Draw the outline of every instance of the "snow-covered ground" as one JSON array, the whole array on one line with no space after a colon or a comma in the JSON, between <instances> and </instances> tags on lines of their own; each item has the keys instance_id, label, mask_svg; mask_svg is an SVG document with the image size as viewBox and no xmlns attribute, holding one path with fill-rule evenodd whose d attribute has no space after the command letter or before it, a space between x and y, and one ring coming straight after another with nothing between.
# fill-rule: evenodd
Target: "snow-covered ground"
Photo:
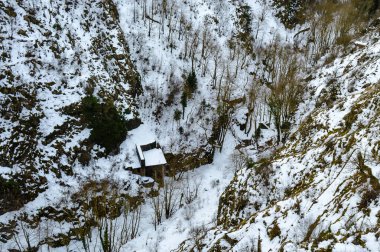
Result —
<instances>
[{"instance_id":1,"label":"snow-covered ground","mask_svg":"<svg viewBox=\"0 0 380 252\"><path fill-rule=\"evenodd\" d=\"M189 204L183 203L175 208L175 213L168 219L163 218L162 223L155 228L153 222L154 214L154 210L149 198L142 206L140 227L137 238L130 241L125 245L121 247L121 251L134 251L139 252L148 251L170 251L176 249L184 241L193 237L194 229L201 228L205 230L215 227L220 196L233 177L234 171L231 163L230 156L234 150L237 143L233 136L229 133L226 138L226 146L222 151L215 154L215 162L184 173L185 181L178 182L176 186L178 190L175 195L177 198L175 202L179 203L181 189L187 186L186 182L189 182L192 188L198 187L198 196ZM96 251L101 250L99 239L99 233L95 229L93 232L93 238L90 245L90 251ZM75 251L79 251L83 250L82 243L73 241L69 246L55 249L53 251L67 251L67 249ZM57 233L71 227L71 224L61 225L54 228L55 223L51 222L51 234L53 234L55 229ZM122 182L131 178L120 173L116 173L111 177L118 177ZM47 191L55 198L61 198L56 190L51 188ZM36 207L47 203L35 200ZM52 251L46 246L42 246L40 251ZM49 200L48 194L43 194L40 199ZM107 163L99 163L98 167L107 168ZM144 131L135 130L137 132L147 132L143 126ZM115 223L121 223L121 221L116 220ZM161 197L163 193L163 189L161 189ZM31 204L28 208L32 209ZM20 239L23 240L22 234ZM55 202L48 202L52 204Z\"/></svg>"},{"instance_id":2,"label":"snow-covered ground","mask_svg":"<svg viewBox=\"0 0 380 252\"><path fill-rule=\"evenodd\" d=\"M274 17L274 11L270 6L272 2L259 0L238 2L228 1L194 0L190 1L167 1L168 15L165 19L161 20L160 7L155 6L155 10L152 18L162 23L154 22L150 23L149 19L143 18L143 1L132 1L118 0L116 2L120 16L120 26L131 49L130 53L142 78L142 83L144 90L144 95L139 98L139 111L143 122L151 127L160 143L164 147L166 152L189 152L205 145L206 140L211 134L213 117L218 105L218 90L213 85L213 70L216 64L217 75L221 83L225 83L226 69L237 74L233 77L233 86L229 94L231 100L242 97L251 83L251 72L258 71L255 65L255 60L249 58L245 68L239 66L240 57L231 60L231 52L228 46L229 41L236 36L238 19L236 10L241 6L249 5L252 17L252 28L255 34L254 47L264 47L276 40L289 44L295 32L287 30L279 20ZM175 109L182 111L180 99L185 80L185 75L190 73L192 64L189 56L191 43L200 43L195 50L199 55L204 38L209 48L205 49L208 56L203 59L197 54L195 61L195 70L198 83L196 92L188 102L183 118L177 123L173 118ZM168 101L170 93L174 93L174 103L169 106ZM179 127L184 128L184 134L178 134ZM202 74L204 66L207 61L205 75ZM240 110L233 117L239 118ZM150 2L146 8L150 10ZM249 132L248 136L252 136L253 132Z\"/></svg>"},{"instance_id":3,"label":"snow-covered ground","mask_svg":"<svg viewBox=\"0 0 380 252\"><path fill-rule=\"evenodd\" d=\"M0 137L6 145L26 141L27 134L13 137L14 129L32 115L41 118L36 126L35 144L28 147L41 154L34 161L39 175L47 179L46 190L19 210L6 213L0 216L1 223L6 223L25 212L32 216L46 206L73 207L70 196L80 191L86 182L108 180L121 186L123 193L134 196L158 190L158 197L146 197L141 207L141 220L137 236L122 246L121 251L170 251L179 248L189 250L201 239L206 250L219 244L225 250L242 251L256 248L260 242L263 251L285 249L286 251L311 250L315 248L332 248L336 251L380 251L378 225L379 201L370 201L370 211L357 209L363 193L380 179L377 93L380 68L379 60L380 42L373 39L374 33L355 42L348 52L338 54L333 62L325 66L322 59L310 75L312 80L305 81L309 91L296 114L290 141L274 156L270 143L276 136L265 101L266 93L261 93L260 120L270 128L262 130L258 145L265 146L258 156L258 148L246 141L252 139L256 131L245 132L241 130L248 108L245 102L238 103L221 152L216 152L212 163L181 174L183 180L166 179L168 184L174 185L175 195L173 214L156 226L154 222L154 209L152 201L165 197L165 188L145 188L141 177L127 170L139 166L135 146L158 140L165 153L191 153L207 145L217 113L220 91L227 87L226 103L245 98L254 75L260 75L260 51L274 40L284 45L291 44L296 31L287 30L275 17L270 1L168 0L166 17L158 4L151 13L151 1L138 1L116 0L115 5L119 14L114 17L99 2L94 9L90 3L63 7L58 2L42 1L36 17L43 25L32 24L21 18L7 26L5 48L10 52L0 69L13 71L26 85L12 91L11 75L0 81L1 87L7 87L25 108L17 112L11 111L15 118L0 117ZM79 121L61 111L84 98L89 77L99 78L94 93L100 96L105 93L111 96L117 93L115 103L120 110L134 110L124 117L131 119L137 112L144 123L129 133L118 154L107 157L97 157L98 147L92 148L90 164L82 165L75 159L82 142L90 136L90 129L75 125ZM255 51L257 58L243 58L242 47L232 51L230 46L239 28L238 9L246 4L250 7ZM114 81L125 71L132 71L132 61L141 76L143 94L134 99L128 93L130 83L125 79ZM195 54L194 65L198 83L197 89L188 100L186 108L182 110L181 97L186 77L192 69L191 53ZM261 171L256 171L257 164L235 171L231 156L237 147L247 155L251 161L270 160ZM72 227L71 223L42 220L49 236L66 232ZM6 179L23 168L23 161L10 167L0 166L0 175ZM101 250L99 238L102 234L94 227L89 244L92 252ZM35 7L33 1L22 7L11 1L7 1L20 17L30 14L26 9ZM55 251L83 251L82 241L75 241ZM198 196L184 203L183 196L187 186ZM60 23L64 32L52 28L51 11L57 12L55 22ZM217 226L217 218L237 221L227 227ZM12 240L4 245L0 243L0 250L17 247L16 241ZM0 103L12 103L7 94L0 92ZM33 230L32 245L38 244L42 238ZM25 234L18 227L20 243L26 244ZM173 116L176 110L185 112L177 122ZM64 167L72 167L72 176L60 171ZM49 143L43 142L52 133L59 134ZM364 153L364 167L358 160L358 153ZM99 48L91 47L102 33ZM211 46L201 53L201 45L204 41ZM228 193L231 198L219 205L219 201ZM42 45L30 55L33 43ZM57 44L52 43L44 37L55 36ZM62 148L63 152L55 162L51 161ZM43 245L40 251L52 251L47 245ZM108 59L109 47L116 54ZM51 171L51 167L60 170L59 176ZM274 227L278 227L276 235L269 235ZM323 241L315 245L311 245L318 237ZM42 69L37 76L32 76L38 67ZM329 99L335 99L332 106L327 105ZM83 16L94 18L83 22ZM26 97L25 91L32 93L32 97ZM218 78L213 79L214 67ZM120 216L112 222L122 221ZM22 27L29 36L23 35ZM36 61L31 65L28 58ZM358 117L349 117L352 112ZM120 70L121 65L129 69ZM36 103L31 106L28 99ZM266 170L270 176L264 178ZM143 18L143 12L150 17Z\"/></svg>"},{"instance_id":4,"label":"snow-covered ground","mask_svg":"<svg viewBox=\"0 0 380 252\"><path fill-rule=\"evenodd\" d=\"M312 251L317 248L335 251L380 251L379 230L379 190L379 163L377 142L379 141L378 92L380 76L377 70L380 64L378 56L379 43L378 36L370 32L368 36L361 38L368 47L356 48L351 46L348 54L342 53L330 64L324 65L312 75L312 80L307 83L311 90L309 99L305 98L297 115L301 122L299 127L294 128L293 135L280 151L270 158L262 169L267 169L267 174L258 168L261 162L253 167L241 170L228 187L222 197L227 201L221 212L219 219L228 226L221 225L210 231L203 240L206 244L205 250L221 245L225 250L238 251L257 251L260 245L263 251ZM247 200L243 208L235 208L236 201ZM333 99L333 103L328 102Z\"/></svg>"},{"instance_id":5,"label":"snow-covered ground","mask_svg":"<svg viewBox=\"0 0 380 252\"><path fill-rule=\"evenodd\" d=\"M219 200L219 197L231 180L233 175L233 171L230 157L236 145L236 141L229 133L226 139L226 146L221 153L216 153L214 163L202 166L192 171L187 172L183 175L193 183L199 184L199 190L198 197L192 202L183 206L176 211L174 215L164 221L154 231L154 226L152 222L154 213L149 201L143 206L141 223L140 228L140 235L136 238L128 242L122 249L124 251L137 251L141 252L160 251L170 251L177 248L183 241L192 237L191 231L202 226L207 229L215 227ZM178 185L184 187L183 183Z\"/></svg>"}]
</instances>

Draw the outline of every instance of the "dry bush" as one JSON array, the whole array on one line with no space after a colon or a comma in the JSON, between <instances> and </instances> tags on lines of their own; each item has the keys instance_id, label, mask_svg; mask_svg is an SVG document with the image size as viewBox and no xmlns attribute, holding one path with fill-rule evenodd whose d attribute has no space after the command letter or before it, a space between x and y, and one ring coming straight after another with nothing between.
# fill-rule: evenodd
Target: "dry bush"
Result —
<instances>
[{"instance_id":1,"label":"dry bush","mask_svg":"<svg viewBox=\"0 0 380 252\"><path fill-rule=\"evenodd\" d=\"M235 173L240 170L247 167L248 165L249 160L248 156L240 151L236 150L231 154L230 159L232 168L234 172Z\"/></svg>"},{"instance_id":2,"label":"dry bush","mask_svg":"<svg viewBox=\"0 0 380 252\"><path fill-rule=\"evenodd\" d=\"M189 230L191 238L194 243L194 244L198 251L202 251L201 250L203 246L202 241L202 239L205 235L207 231L207 229L205 225L201 225L199 226L195 226L191 227L190 232Z\"/></svg>"}]
</instances>

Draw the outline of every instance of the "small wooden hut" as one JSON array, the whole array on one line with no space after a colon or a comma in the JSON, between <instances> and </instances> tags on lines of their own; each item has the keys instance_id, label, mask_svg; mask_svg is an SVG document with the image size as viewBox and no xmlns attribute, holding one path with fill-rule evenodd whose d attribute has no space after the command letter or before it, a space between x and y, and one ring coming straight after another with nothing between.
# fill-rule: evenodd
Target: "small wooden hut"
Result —
<instances>
[{"instance_id":1,"label":"small wooden hut","mask_svg":"<svg viewBox=\"0 0 380 252\"><path fill-rule=\"evenodd\" d=\"M136 168L135 171L139 174L143 176L147 176L153 178L159 183L163 183L165 174L165 170L167 163L163 152L159 144L155 141L150 143L142 145L136 145L136 151L140 164L140 168Z\"/></svg>"}]
</instances>

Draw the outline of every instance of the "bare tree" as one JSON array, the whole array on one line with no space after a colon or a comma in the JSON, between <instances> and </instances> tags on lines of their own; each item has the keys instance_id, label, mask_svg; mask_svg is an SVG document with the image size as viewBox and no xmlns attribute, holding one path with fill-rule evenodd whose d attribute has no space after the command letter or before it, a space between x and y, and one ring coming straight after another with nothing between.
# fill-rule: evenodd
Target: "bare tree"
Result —
<instances>
[{"instance_id":1,"label":"bare tree","mask_svg":"<svg viewBox=\"0 0 380 252\"><path fill-rule=\"evenodd\" d=\"M121 244L125 244L126 243L130 240L135 238L139 232L141 216L141 204L139 203L133 205L131 204L127 201L125 201L122 211L122 217L123 221L120 233L121 239Z\"/></svg>"},{"instance_id":2,"label":"bare tree","mask_svg":"<svg viewBox=\"0 0 380 252\"><path fill-rule=\"evenodd\" d=\"M290 48L282 47L276 42L266 50L266 57L264 61L264 82L270 90L270 93L266 101L271 113L277 133L277 144L279 144L281 140L285 142L286 133L282 139L282 130L288 131L293 116L302 96L303 89L297 77L299 67L299 63L295 55Z\"/></svg>"},{"instance_id":3,"label":"bare tree","mask_svg":"<svg viewBox=\"0 0 380 252\"><path fill-rule=\"evenodd\" d=\"M232 115L234 111L235 101L231 101L231 95L233 91L234 84L234 80L230 73L228 65L227 67L226 76L224 80L224 84L218 93L218 102L217 113L214 120L213 124L213 128L210 140L214 147L214 149L218 147L221 152L223 146L225 137L230 127L232 120Z\"/></svg>"},{"instance_id":4,"label":"bare tree","mask_svg":"<svg viewBox=\"0 0 380 252\"><path fill-rule=\"evenodd\" d=\"M246 102L247 102L247 106L248 110L247 115L247 120L245 129L245 133L248 135L251 131L253 126L256 131L257 120L258 100L259 92L259 88L256 81L254 79L251 84L248 90Z\"/></svg>"},{"instance_id":5,"label":"bare tree","mask_svg":"<svg viewBox=\"0 0 380 252\"><path fill-rule=\"evenodd\" d=\"M213 49L216 47L214 42L213 41L211 33L207 30L209 29L207 27L202 33L202 40L201 59L201 75L204 77L208 68L209 60L210 57Z\"/></svg>"},{"instance_id":6,"label":"bare tree","mask_svg":"<svg viewBox=\"0 0 380 252\"><path fill-rule=\"evenodd\" d=\"M159 194L156 196L151 198L150 201L150 205L152 206L153 212L153 223L155 230L157 230L157 226L162 223L163 210L162 205L163 207L162 200Z\"/></svg>"},{"instance_id":7,"label":"bare tree","mask_svg":"<svg viewBox=\"0 0 380 252\"><path fill-rule=\"evenodd\" d=\"M174 178L170 178L165 181L165 182L163 190L163 207L165 214L165 218L167 219L171 217L174 213L178 207L179 203L179 189Z\"/></svg>"},{"instance_id":8,"label":"bare tree","mask_svg":"<svg viewBox=\"0 0 380 252\"><path fill-rule=\"evenodd\" d=\"M98 231L102 249L104 252L108 252L117 251L118 246L116 238L117 222L118 221L114 220L104 217L101 217L99 221L98 226Z\"/></svg>"},{"instance_id":9,"label":"bare tree","mask_svg":"<svg viewBox=\"0 0 380 252\"><path fill-rule=\"evenodd\" d=\"M20 232L16 231L13 235L13 239L17 246L20 251L35 251L35 249L32 245L32 233L30 228L26 221L28 217L26 213L22 213L19 217L18 222L20 228Z\"/></svg>"},{"instance_id":10,"label":"bare tree","mask_svg":"<svg viewBox=\"0 0 380 252\"><path fill-rule=\"evenodd\" d=\"M198 196L199 190L202 180L198 178L192 179L190 177L188 173L187 173L184 178L182 182L181 188L182 188L180 203L181 206L182 204L182 202L186 204L189 204L195 200Z\"/></svg>"},{"instance_id":11,"label":"bare tree","mask_svg":"<svg viewBox=\"0 0 380 252\"><path fill-rule=\"evenodd\" d=\"M248 156L241 152L241 151L236 150L231 154L230 158L232 167L234 172L236 172L242 169L247 167L248 163Z\"/></svg>"},{"instance_id":12,"label":"bare tree","mask_svg":"<svg viewBox=\"0 0 380 252\"><path fill-rule=\"evenodd\" d=\"M191 227L190 232L191 238L194 243L194 247L198 250L196 251L201 251L202 249L202 239L205 235L207 233L207 229L205 225L203 223L203 225Z\"/></svg>"},{"instance_id":13,"label":"bare tree","mask_svg":"<svg viewBox=\"0 0 380 252\"><path fill-rule=\"evenodd\" d=\"M217 85L217 72L219 65L219 63L221 59L221 50L219 45L217 44L216 44L210 49L212 53L213 67L212 79L213 81L213 88L215 89Z\"/></svg>"},{"instance_id":14,"label":"bare tree","mask_svg":"<svg viewBox=\"0 0 380 252\"><path fill-rule=\"evenodd\" d=\"M191 66L192 72L195 72L195 61L198 50L199 44L199 30L197 30L192 34L192 38L190 46L190 50Z\"/></svg>"}]
</instances>

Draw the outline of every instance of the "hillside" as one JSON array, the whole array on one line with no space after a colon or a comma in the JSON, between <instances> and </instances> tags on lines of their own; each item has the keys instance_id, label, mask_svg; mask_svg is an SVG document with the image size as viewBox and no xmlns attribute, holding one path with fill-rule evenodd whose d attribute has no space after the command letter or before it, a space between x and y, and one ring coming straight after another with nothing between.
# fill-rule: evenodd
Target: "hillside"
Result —
<instances>
[{"instance_id":1,"label":"hillside","mask_svg":"<svg viewBox=\"0 0 380 252\"><path fill-rule=\"evenodd\" d=\"M21 190L4 187L2 191L2 205L0 213L18 209L21 205L33 199L47 188L50 181L45 180L47 175L58 182L64 176L72 176L74 172L75 162L87 163L90 158L89 152L94 144L89 138L90 133L80 114L78 103L87 95L97 94L103 100L112 99L117 105L118 109L131 111L128 116L131 120L137 115L134 97L142 91L139 77L128 55L128 47L118 26L117 13L112 14L112 5L105 3L92 1L85 4L69 3L63 6L55 2L47 2L41 5L33 2L17 4L13 1L1 3L2 23L6 25L2 31L1 82L1 133L0 162L3 173L8 173L7 167L12 167L11 181ZM8 193L20 193L19 202L12 202L12 196Z\"/></svg>"},{"instance_id":2,"label":"hillside","mask_svg":"<svg viewBox=\"0 0 380 252\"><path fill-rule=\"evenodd\" d=\"M0 3L0 156L0 250L19 251L374 251L380 250L380 229L379 89L380 78L378 0L326 1L271 1L199 0L125 1L121 0L19 1L6 0ZM166 155L165 177L162 181L145 170L137 147L152 142Z\"/></svg>"},{"instance_id":3,"label":"hillside","mask_svg":"<svg viewBox=\"0 0 380 252\"><path fill-rule=\"evenodd\" d=\"M298 116L300 123L293 130L288 142L273 154L237 172L232 181L222 195L219 202L217 227L208 231L198 242L204 251L359 251L379 251L379 227L380 219L379 193L380 189L379 178L380 173L378 156L379 104L379 79L378 68L380 63L377 56L379 51L379 37L374 33L378 28L372 26L368 35L357 46L353 45L331 62L308 76L305 82L309 90L308 98L301 104ZM179 251L188 251L193 245L191 241L183 244Z\"/></svg>"}]
</instances>

